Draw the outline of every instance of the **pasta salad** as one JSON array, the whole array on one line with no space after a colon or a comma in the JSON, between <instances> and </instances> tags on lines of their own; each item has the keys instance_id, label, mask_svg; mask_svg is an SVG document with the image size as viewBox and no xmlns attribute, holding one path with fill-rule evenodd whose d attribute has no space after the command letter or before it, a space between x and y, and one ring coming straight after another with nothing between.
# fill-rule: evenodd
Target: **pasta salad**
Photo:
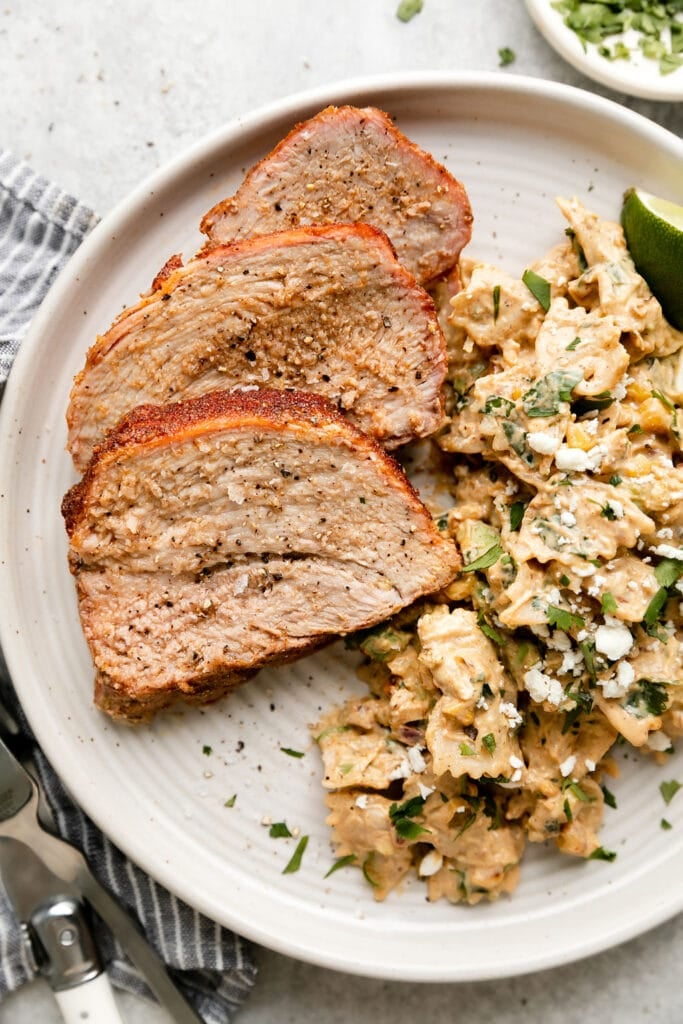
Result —
<instances>
[{"instance_id":1,"label":"pasta salad","mask_svg":"<svg viewBox=\"0 0 683 1024\"><path fill-rule=\"evenodd\" d=\"M359 671L369 692L329 711L313 729L323 758L328 818L340 865L360 867L376 899L382 899L410 872L425 880L428 898L473 904L513 891L526 843L547 843L574 857L614 859L598 838L605 803L614 803L606 781L617 770L609 751L622 742L664 762L683 730L683 460L683 334L672 328L630 259L620 225L602 220L575 199L557 201L569 225L561 242L517 279L491 265L462 260L457 275L434 291L449 346L449 420L436 439L452 504L437 520L461 550L463 569L445 590L356 639L365 660Z\"/></svg>"}]
</instances>

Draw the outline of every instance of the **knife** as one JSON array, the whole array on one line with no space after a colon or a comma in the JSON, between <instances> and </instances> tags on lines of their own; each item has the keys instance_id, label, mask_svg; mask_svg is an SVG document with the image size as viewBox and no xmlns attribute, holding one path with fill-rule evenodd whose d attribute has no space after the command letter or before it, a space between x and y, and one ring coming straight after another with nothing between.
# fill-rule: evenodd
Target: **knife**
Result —
<instances>
[{"instance_id":1,"label":"knife","mask_svg":"<svg viewBox=\"0 0 683 1024\"><path fill-rule=\"evenodd\" d=\"M83 854L70 844L44 829L38 818L40 792L34 780L0 738L0 873L9 898L21 923L27 943L36 963L52 985L66 1021L82 1021L84 1012L102 1024L121 1024L106 974L102 971L89 931L87 919L88 909L93 908L111 930L160 1003L179 1024L202 1024L202 1020L171 980L164 965L129 915L93 876Z\"/></svg>"}]
</instances>

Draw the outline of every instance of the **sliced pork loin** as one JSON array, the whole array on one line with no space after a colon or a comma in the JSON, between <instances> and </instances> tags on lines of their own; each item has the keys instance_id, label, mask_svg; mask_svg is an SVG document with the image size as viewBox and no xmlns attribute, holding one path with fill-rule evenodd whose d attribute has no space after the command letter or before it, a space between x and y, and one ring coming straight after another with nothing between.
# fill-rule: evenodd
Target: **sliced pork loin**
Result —
<instances>
[{"instance_id":1,"label":"sliced pork loin","mask_svg":"<svg viewBox=\"0 0 683 1024\"><path fill-rule=\"evenodd\" d=\"M142 406L130 414L95 452L83 480L67 493L62 508L70 540L70 566L76 578L81 619L97 670L96 703L116 718L142 719L180 697L194 702L214 700L267 664L295 658L340 635L373 625L421 596L448 584L460 566L454 544L440 533L398 464L319 396L292 391L217 392L168 406Z\"/></svg>"},{"instance_id":2,"label":"sliced pork loin","mask_svg":"<svg viewBox=\"0 0 683 1024\"><path fill-rule=\"evenodd\" d=\"M209 249L179 268L174 257L156 278L153 292L124 312L89 351L85 367L76 378L67 415L70 449L77 469L84 469L96 444L132 407L149 402L168 402L238 385L286 387L323 393L365 430L390 448L433 432L442 421L441 387L447 370L445 344L430 297L397 261L386 235L366 224L304 228Z\"/></svg>"},{"instance_id":3,"label":"sliced pork loin","mask_svg":"<svg viewBox=\"0 0 683 1024\"><path fill-rule=\"evenodd\" d=\"M204 217L201 228L211 239L221 241L267 233L287 227L344 222L366 222L381 228L390 237L400 261L424 284L452 268L471 234L472 212L464 187L441 165L396 129L389 116L376 108L330 107L297 127L249 173L235 195L218 204Z\"/></svg>"}]
</instances>

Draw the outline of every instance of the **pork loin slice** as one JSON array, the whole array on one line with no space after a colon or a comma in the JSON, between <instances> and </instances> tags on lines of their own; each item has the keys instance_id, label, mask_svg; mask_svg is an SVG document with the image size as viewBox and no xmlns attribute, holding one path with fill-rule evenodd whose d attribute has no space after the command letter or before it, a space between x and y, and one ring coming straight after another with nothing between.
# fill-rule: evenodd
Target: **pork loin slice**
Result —
<instances>
[{"instance_id":1,"label":"pork loin slice","mask_svg":"<svg viewBox=\"0 0 683 1024\"><path fill-rule=\"evenodd\" d=\"M83 471L95 446L123 415L139 404L172 401L238 385L289 387L323 393L345 411L359 426L390 448L433 432L442 421L441 387L447 368L445 344L430 297L397 261L386 235L364 224L305 228L209 249L180 268L168 264L157 278L157 288L135 306L124 311L88 353L85 367L75 380L68 411L69 445L76 467Z\"/></svg>"},{"instance_id":2,"label":"pork loin slice","mask_svg":"<svg viewBox=\"0 0 683 1024\"><path fill-rule=\"evenodd\" d=\"M471 236L472 212L465 188L441 165L396 129L388 115L376 108L330 107L293 129L268 156L250 170L236 194L218 204L204 216L201 228L212 240L225 241L300 225L363 221L383 229L390 238L400 260L423 284L451 269Z\"/></svg>"},{"instance_id":3,"label":"pork loin slice","mask_svg":"<svg viewBox=\"0 0 683 1024\"><path fill-rule=\"evenodd\" d=\"M68 491L62 507L70 540L70 566L76 578L81 620L97 671L96 704L114 718L143 719L180 697L192 701L215 700L268 662L286 662L336 637L377 623L416 599L449 583L460 566L455 545L441 534L398 464L319 396L292 391L217 392L168 406L143 406L132 412L96 451L81 482Z\"/></svg>"}]
</instances>

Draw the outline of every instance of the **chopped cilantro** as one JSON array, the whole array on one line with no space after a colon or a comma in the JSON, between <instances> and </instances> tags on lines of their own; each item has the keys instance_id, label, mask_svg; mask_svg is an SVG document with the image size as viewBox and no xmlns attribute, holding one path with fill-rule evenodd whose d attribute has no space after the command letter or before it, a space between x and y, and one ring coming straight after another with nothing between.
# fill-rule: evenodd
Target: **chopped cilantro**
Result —
<instances>
[{"instance_id":1,"label":"chopped cilantro","mask_svg":"<svg viewBox=\"0 0 683 1024\"><path fill-rule=\"evenodd\" d=\"M499 67L505 67L513 63L516 59L516 54L514 50L506 46L498 49L499 63Z\"/></svg>"},{"instance_id":2,"label":"chopped cilantro","mask_svg":"<svg viewBox=\"0 0 683 1024\"><path fill-rule=\"evenodd\" d=\"M492 295L493 301L493 314L494 324L497 320L499 315L500 309L500 294L501 290L499 285L494 286Z\"/></svg>"},{"instance_id":3,"label":"chopped cilantro","mask_svg":"<svg viewBox=\"0 0 683 1024\"><path fill-rule=\"evenodd\" d=\"M668 694L664 683L645 680L640 680L637 689L632 692L627 699L626 704L636 716L641 718L647 715L659 716L663 714L668 705Z\"/></svg>"},{"instance_id":4,"label":"chopped cilantro","mask_svg":"<svg viewBox=\"0 0 683 1024\"><path fill-rule=\"evenodd\" d=\"M510 416L515 407L514 402L502 396L494 395L487 398L482 411L486 415L498 415L506 417Z\"/></svg>"},{"instance_id":5,"label":"chopped cilantro","mask_svg":"<svg viewBox=\"0 0 683 1024\"><path fill-rule=\"evenodd\" d=\"M362 652L368 657L375 661L384 662L406 649L410 641L410 637L408 633L393 629L389 626L383 625L370 630L364 634L359 645Z\"/></svg>"},{"instance_id":6,"label":"chopped cilantro","mask_svg":"<svg viewBox=\"0 0 683 1024\"><path fill-rule=\"evenodd\" d=\"M655 636L665 643L667 639L666 634L659 631L657 624L670 596L675 583L683 573L683 561L665 557L655 568L655 577L660 586L648 605L643 617L643 624L650 635Z\"/></svg>"},{"instance_id":7,"label":"chopped cilantro","mask_svg":"<svg viewBox=\"0 0 683 1024\"><path fill-rule=\"evenodd\" d=\"M590 853L587 859L596 860L600 860L609 862L613 862L617 856L616 852L608 850L601 846L599 846Z\"/></svg>"},{"instance_id":8,"label":"chopped cilantro","mask_svg":"<svg viewBox=\"0 0 683 1024\"><path fill-rule=\"evenodd\" d=\"M374 858L374 853L370 852L362 863L362 872L365 879L373 888L377 888L380 884L375 880L373 879L369 872L370 866Z\"/></svg>"},{"instance_id":9,"label":"chopped cilantro","mask_svg":"<svg viewBox=\"0 0 683 1024\"><path fill-rule=\"evenodd\" d=\"M581 371L562 371L558 370L551 372L536 382L522 397L523 406L528 418L547 418L559 412L560 402L570 402L573 388L584 378Z\"/></svg>"},{"instance_id":10,"label":"chopped cilantro","mask_svg":"<svg viewBox=\"0 0 683 1024\"><path fill-rule=\"evenodd\" d=\"M610 521L614 521L618 518L614 508L609 504L611 503L607 502L601 507L600 515Z\"/></svg>"},{"instance_id":11,"label":"chopped cilantro","mask_svg":"<svg viewBox=\"0 0 683 1024\"><path fill-rule=\"evenodd\" d=\"M212 747L209 745L203 745L202 749L202 753L206 756L210 756L212 753Z\"/></svg>"},{"instance_id":12,"label":"chopped cilantro","mask_svg":"<svg viewBox=\"0 0 683 1024\"><path fill-rule=\"evenodd\" d=\"M298 871L301 865L302 859L307 846L309 837L305 835L300 838L295 851L290 860L281 873L286 874L294 873Z\"/></svg>"},{"instance_id":13,"label":"chopped cilantro","mask_svg":"<svg viewBox=\"0 0 683 1024\"><path fill-rule=\"evenodd\" d=\"M483 745L489 753L492 756L495 751L496 747L496 741L495 737L491 732L483 737L482 742Z\"/></svg>"},{"instance_id":14,"label":"chopped cilantro","mask_svg":"<svg viewBox=\"0 0 683 1024\"><path fill-rule=\"evenodd\" d=\"M643 617L643 624L647 627L649 632L656 626L660 615L668 600L669 592L667 587L660 587L649 603Z\"/></svg>"},{"instance_id":15,"label":"chopped cilantro","mask_svg":"<svg viewBox=\"0 0 683 1024\"><path fill-rule=\"evenodd\" d=\"M635 434L643 433L643 427L639 424L635 424L630 427L627 433L630 435Z\"/></svg>"},{"instance_id":16,"label":"chopped cilantro","mask_svg":"<svg viewBox=\"0 0 683 1024\"><path fill-rule=\"evenodd\" d=\"M575 33L586 51L590 44L596 46L598 54L608 60L629 60L633 47L629 45L632 39L646 58L657 62L661 76L673 73L683 62L678 41L681 22L676 18L681 9L680 0L591 0L553 0L552 5L561 15L566 26ZM629 31L629 37L617 39L611 48L606 41L609 37L622 35Z\"/></svg>"},{"instance_id":17,"label":"chopped cilantro","mask_svg":"<svg viewBox=\"0 0 683 1024\"><path fill-rule=\"evenodd\" d=\"M520 529L521 525L527 505L527 503L522 501L515 501L510 507L509 513L510 519L510 532L516 532Z\"/></svg>"},{"instance_id":18,"label":"chopped cilantro","mask_svg":"<svg viewBox=\"0 0 683 1024\"><path fill-rule=\"evenodd\" d=\"M598 51L600 55L611 61L619 59L624 60L630 60L630 49L622 42L616 42L612 50L607 46L603 46L599 47Z\"/></svg>"},{"instance_id":19,"label":"chopped cilantro","mask_svg":"<svg viewBox=\"0 0 683 1024\"><path fill-rule=\"evenodd\" d=\"M395 820L394 825L397 835L401 838L410 841L416 840L421 834L429 834L430 830L416 822L405 818Z\"/></svg>"},{"instance_id":20,"label":"chopped cilantro","mask_svg":"<svg viewBox=\"0 0 683 1024\"><path fill-rule=\"evenodd\" d=\"M675 780L665 781L661 783L659 789L665 804L669 805L671 801L679 790L681 789L681 783L674 779Z\"/></svg>"},{"instance_id":21,"label":"chopped cilantro","mask_svg":"<svg viewBox=\"0 0 683 1024\"><path fill-rule=\"evenodd\" d=\"M609 391L605 391L596 395L588 397L583 396L574 403L574 411L577 417L582 417L591 412L603 410L610 407L615 400Z\"/></svg>"},{"instance_id":22,"label":"chopped cilantro","mask_svg":"<svg viewBox=\"0 0 683 1024\"><path fill-rule=\"evenodd\" d=\"M593 706L593 700L590 694L583 690L567 691L566 697L575 701L574 706L565 715L562 728L562 734L566 734L572 727L582 712L590 712Z\"/></svg>"},{"instance_id":23,"label":"chopped cilantro","mask_svg":"<svg viewBox=\"0 0 683 1024\"><path fill-rule=\"evenodd\" d=\"M617 602L613 595L608 590L601 596L601 609L604 614L614 614L618 608Z\"/></svg>"},{"instance_id":24,"label":"chopped cilantro","mask_svg":"<svg viewBox=\"0 0 683 1024\"><path fill-rule=\"evenodd\" d=\"M486 636L496 644L501 647L505 645L505 639L495 628L488 623L484 616L483 612L479 611L477 618L477 623L483 634Z\"/></svg>"},{"instance_id":25,"label":"chopped cilantro","mask_svg":"<svg viewBox=\"0 0 683 1024\"><path fill-rule=\"evenodd\" d=\"M551 286L548 281L533 271L528 269L522 274L522 280L529 290L539 303L545 312L549 311L551 298Z\"/></svg>"},{"instance_id":26,"label":"chopped cilantro","mask_svg":"<svg viewBox=\"0 0 683 1024\"><path fill-rule=\"evenodd\" d=\"M571 823L573 820L573 816L568 798L566 798L563 805L564 809L564 812L568 822Z\"/></svg>"},{"instance_id":27,"label":"chopped cilantro","mask_svg":"<svg viewBox=\"0 0 683 1024\"><path fill-rule=\"evenodd\" d=\"M419 796L409 799L401 804L393 803L389 809L389 817L399 837L408 840L415 840L422 834L430 831L412 820L422 812L425 801L423 797Z\"/></svg>"},{"instance_id":28,"label":"chopped cilantro","mask_svg":"<svg viewBox=\"0 0 683 1024\"><path fill-rule=\"evenodd\" d=\"M285 822L278 822L271 825L269 831L269 836L272 838L291 838L292 834Z\"/></svg>"},{"instance_id":29,"label":"chopped cilantro","mask_svg":"<svg viewBox=\"0 0 683 1024\"><path fill-rule=\"evenodd\" d=\"M437 520L437 528L441 531L445 531L448 527L448 515L442 515Z\"/></svg>"},{"instance_id":30,"label":"chopped cilantro","mask_svg":"<svg viewBox=\"0 0 683 1024\"><path fill-rule=\"evenodd\" d=\"M495 564L503 553L503 549L499 543L495 543L481 555L463 567L462 572L466 573L485 569L490 567Z\"/></svg>"},{"instance_id":31,"label":"chopped cilantro","mask_svg":"<svg viewBox=\"0 0 683 1024\"><path fill-rule=\"evenodd\" d=\"M667 819L663 818L662 818L660 822L660 827L664 830L668 830L672 829L672 825Z\"/></svg>"},{"instance_id":32,"label":"chopped cilantro","mask_svg":"<svg viewBox=\"0 0 683 1024\"><path fill-rule=\"evenodd\" d=\"M497 830L501 827L503 823L501 806L496 801L490 793L484 793L484 813L491 821L488 830Z\"/></svg>"},{"instance_id":33,"label":"chopped cilantro","mask_svg":"<svg viewBox=\"0 0 683 1024\"><path fill-rule=\"evenodd\" d=\"M661 391L653 389L651 393L653 397L660 401L661 404L669 411L675 411L675 406Z\"/></svg>"},{"instance_id":34,"label":"chopped cilantro","mask_svg":"<svg viewBox=\"0 0 683 1024\"><path fill-rule=\"evenodd\" d=\"M526 465L531 466L534 464L534 457L527 447L527 433L517 424L506 418L503 422L503 430L506 438L510 444L511 449L515 452Z\"/></svg>"},{"instance_id":35,"label":"chopped cilantro","mask_svg":"<svg viewBox=\"0 0 683 1024\"><path fill-rule=\"evenodd\" d=\"M581 616L551 604L546 607L546 613L549 624L565 632L569 632L573 628L582 630L585 626L585 621Z\"/></svg>"},{"instance_id":36,"label":"chopped cilantro","mask_svg":"<svg viewBox=\"0 0 683 1024\"><path fill-rule=\"evenodd\" d=\"M469 744L465 742L461 742L459 746L460 754L463 756L473 756L476 752L474 748Z\"/></svg>"},{"instance_id":37,"label":"chopped cilantro","mask_svg":"<svg viewBox=\"0 0 683 1024\"><path fill-rule=\"evenodd\" d=\"M683 65L683 55L674 53L664 53L659 60L659 66L660 74L664 76L670 74Z\"/></svg>"},{"instance_id":38,"label":"chopped cilantro","mask_svg":"<svg viewBox=\"0 0 683 1024\"><path fill-rule=\"evenodd\" d=\"M579 243L573 228L567 227L564 232L571 239L572 248L577 259L578 266L581 273L585 272L588 268L588 264L583 250Z\"/></svg>"},{"instance_id":39,"label":"chopped cilantro","mask_svg":"<svg viewBox=\"0 0 683 1024\"><path fill-rule=\"evenodd\" d=\"M463 824L458 831L455 838L458 838L473 825L476 820L477 816L476 810L470 813L466 818Z\"/></svg>"},{"instance_id":40,"label":"chopped cilantro","mask_svg":"<svg viewBox=\"0 0 683 1024\"><path fill-rule=\"evenodd\" d=\"M324 878L328 878L334 873L339 870L354 863L357 858L355 854L348 854L350 855L343 856L337 859L331 866L324 876Z\"/></svg>"},{"instance_id":41,"label":"chopped cilantro","mask_svg":"<svg viewBox=\"0 0 683 1024\"><path fill-rule=\"evenodd\" d=\"M562 574L559 578L560 584L564 587L568 587L570 584L570 578L566 574Z\"/></svg>"},{"instance_id":42,"label":"chopped cilantro","mask_svg":"<svg viewBox=\"0 0 683 1024\"><path fill-rule=\"evenodd\" d=\"M298 758L302 758L305 756L303 752L295 750L290 748L286 748L280 747L280 751L285 754L291 757Z\"/></svg>"},{"instance_id":43,"label":"chopped cilantro","mask_svg":"<svg viewBox=\"0 0 683 1024\"><path fill-rule=\"evenodd\" d=\"M331 735L343 732L349 731L351 727L348 725L338 725L334 726L330 726L325 729L315 737L315 742L319 743L324 739Z\"/></svg>"},{"instance_id":44,"label":"chopped cilantro","mask_svg":"<svg viewBox=\"0 0 683 1024\"><path fill-rule=\"evenodd\" d=\"M390 808L389 813L391 821L398 817L415 817L421 813L425 803L425 799L421 796L417 796L407 800L401 804L393 803Z\"/></svg>"},{"instance_id":45,"label":"chopped cilantro","mask_svg":"<svg viewBox=\"0 0 683 1024\"><path fill-rule=\"evenodd\" d=\"M573 339L571 343L566 346L565 351L574 351L583 340L578 336Z\"/></svg>"},{"instance_id":46,"label":"chopped cilantro","mask_svg":"<svg viewBox=\"0 0 683 1024\"><path fill-rule=\"evenodd\" d=\"M230 808L234 806L237 798L237 794L235 793L229 798L225 801L224 805L226 808Z\"/></svg>"},{"instance_id":47,"label":"chopped cilantro","mask_svg":"<svg viewBox=\"0 0 683 1024\"><path fill-rule=\"evenodd\" d=\"M617 803L616 799L614 795L605 785L601 786L605 804L611 808L617 809Z\"/></svg>"},{"instance_id":48,"label":"chopped cilantro","mask_svg":"<svg viewBox=\"0 0 683 1024\"><path fill-rule=\"evenodd\" d=\"M423 7L423 0L401 0L396 11L396 17L405 24L422 11Z\"/></svg>"},{"instance_id":49,"label":"chopped cilantro","mask_svg":"<svg viewBox=\"0 0 683 1024\"><path fill-rule=\"evenodd\" d=\"M609 484L615 487L620 485L622 483L622 479L619 475L615 474L610 477Z\"/></svg>"},{"instance_id":50,"label":"chopped cilantro","mask_svg":"<svg viewBox=\"0 0 683 1024\"><path fill-rule=\"evenodd\" d=\"M683 574L683 561L671 558L665 558L655 567L655 577L661 588L670 588Z\"/></svg>"},{"instance_id":51,"label":"chopped cilantro","mask_svg":"<svg viewBox=\"0 0 683 1024\"><path fill-rule=\"evenodd\" d=\"M592 682L595 683L597 676L595 661L595 643L591 640L581 640L579 644L579 649L584 656L584 661Z\"/></svg>"},{"instance_id":52,"label":"chopped cilantro","mask_svg":"<svg viewBox=\"0 0 683 1024\"><path fill-rule=\"evenodd\" d=\"M595 798L589 796L581 787L578 782L574 781L570 777L562 780L561 788L563 792L568 790L580 801L584 803L591 803L595 801Z\"/></svg>"}]
</instances>

